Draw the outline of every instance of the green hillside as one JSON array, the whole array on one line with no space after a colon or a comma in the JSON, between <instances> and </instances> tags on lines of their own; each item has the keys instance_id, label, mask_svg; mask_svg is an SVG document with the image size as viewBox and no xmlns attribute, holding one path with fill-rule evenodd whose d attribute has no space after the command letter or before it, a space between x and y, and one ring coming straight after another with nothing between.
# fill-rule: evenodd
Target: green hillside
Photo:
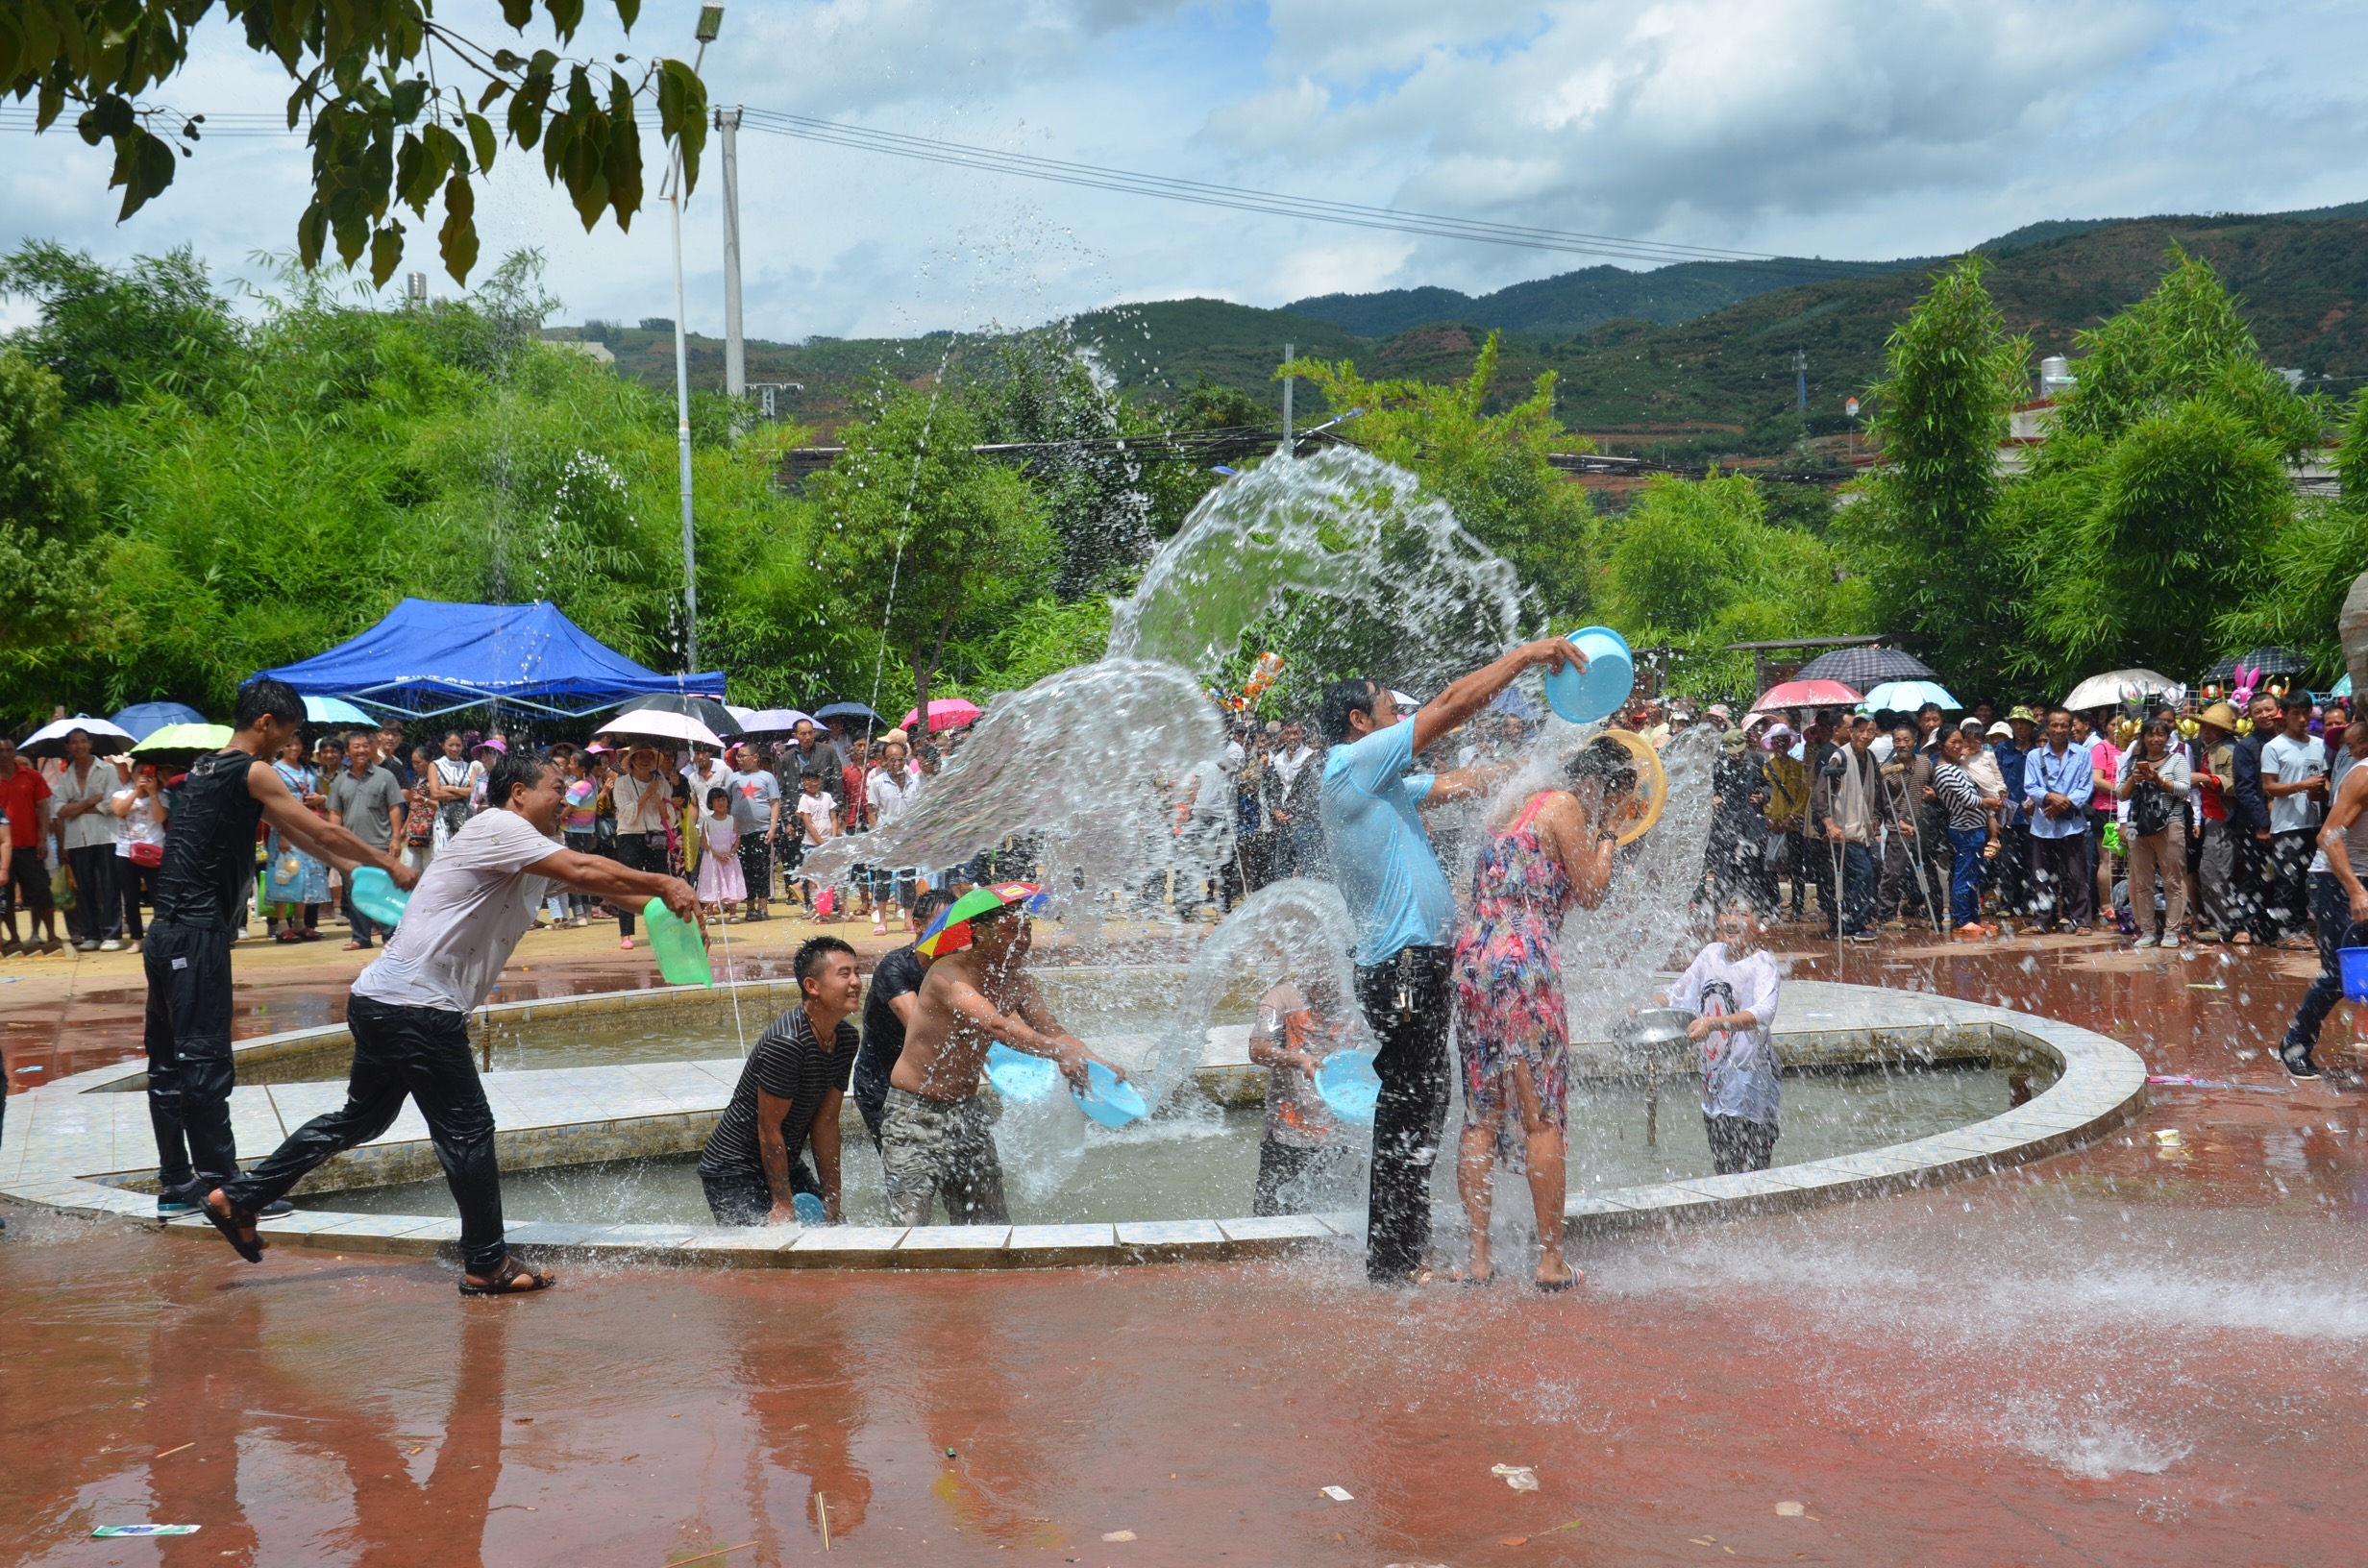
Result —
<instances>
[{"instance_id":1,"label":"green hillside","mask_svg":"<svg viewBox=\"0 0 2368 1568\"><path fill-rule=\"evenodd\" d=\"M1635 319L1666 326L1696 318L1768 290L1840 275L1862 276L1926 266L1927 257L1885 263L1840 263L1788 259L1766 262L1685 262L1640 272L1605 264L1514 285L1478 297L1438 287L1320 296L1286 305L1287 311L1330 322L1365 337L1385 338L1417 327L1445 321L1469 322L1491 328L1553 334L1576 334L1616 319Z\"/></svg>"},{"instance_id":2,"label":"green hillside","mask_svg":"<svg viewBox=\"0 0 2368 1568\"><path fill-rule=\"evenodd\" d=\"M1559 413L1566 424L1624 448L1677 445L1697 455L1777 450L1805 433L1794 412L1793 354L1808 355L1809 434L1844 429L1843 400L1863 391L1881 370L1886 337L1925 287L1933 263L1913 262L1895 272L1766 288L1674 323L1632 313L1577 330L1524 325L1614 294L1618 279L1648 281L1686 271L1685 287L1740 281L1711 266L1603 278L1603 267L1509 289L1468 303L1534 313L1516 320L1473 310L1369 335L1302 313L1199 299L1129 305L1085 314L1064 329L1128 392L1169 402L1202 376L1279 409L1279 390L1270 378L1287 341L1303 355L1353 359L1366 374L1444 380L1468 374L1473 351L1492 326L1506 330L1500 390L1517 398L1542 370L1560 373ZM2305 213L2035 224L1984 247L1996 258L1988 284L2013 331L2030 333L2035 356L2072 351L2075 335L2146 294L2176 245L2208 261L2237 296L2268 357L2345 395L2368 378L2368 204ZM846 420L882 374L909 383L930 377L971 341L940 332L920 338L748 344L750 380L800 383L779 401L782 415L826 430ZM605 339L623 375L671 388L672 332L589 326L580 332ZM722 343L694 336L689 351L694 386L714 390L722 381ZM1467 297L1442 288L1357 298L1423 307ZM1302 386L1300 408L1310 422L1323 413L1314 389Z\"/></svg>"}]
</instances>

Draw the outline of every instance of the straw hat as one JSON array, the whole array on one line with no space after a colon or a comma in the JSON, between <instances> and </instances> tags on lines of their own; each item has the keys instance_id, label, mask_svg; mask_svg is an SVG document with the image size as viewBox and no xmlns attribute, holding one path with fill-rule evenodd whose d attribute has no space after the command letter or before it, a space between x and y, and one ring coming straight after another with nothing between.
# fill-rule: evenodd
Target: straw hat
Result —
<instances>
[{"instance_id":1,"label":"straw hat","mask_svg":"<svg viewBox=\"0 0 2368 1568\"><path fill-rule=\"evenodd\" d=\"M892 744L909 747L909 742L904 730L900 727L888 730L876 738L876 744L883 747Z\"/></svg>"},{"instance_id":2,"label":"straw hat","mask_svg":"<svg viewBox=\"0 0 2368 1568\"><path fill-rule=\"evenodd\" d=\"M2218 701L2207 706L2198 717L2200 723L2212 725L2232 734L2239 729L2240 720L2232 706L2225 701Z\"/></svg>"}]
</instances>

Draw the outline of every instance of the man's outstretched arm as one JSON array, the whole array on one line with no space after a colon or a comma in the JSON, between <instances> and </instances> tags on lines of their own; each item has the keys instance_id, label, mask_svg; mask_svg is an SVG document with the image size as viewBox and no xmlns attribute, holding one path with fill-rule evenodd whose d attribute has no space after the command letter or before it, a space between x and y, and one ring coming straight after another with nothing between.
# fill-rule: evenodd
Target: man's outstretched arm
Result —
<instances>
[{"instance_id":1,"label":"man's outstretched arm","mask_svg":"<svg viewBox=\"0 0 2368 1568\"><path fill-rule=\"evenodd\" d=\"M1478 713L1525 670L1542 664L1557 673L1566 662L1584 672L1588 660L1566 637L1549 637L1517 648L1487 666L1458 678L1419 709L1414 720L1413 751L1418 755L1441 737L1459 726Z\"/></svg>"}]
</instances>

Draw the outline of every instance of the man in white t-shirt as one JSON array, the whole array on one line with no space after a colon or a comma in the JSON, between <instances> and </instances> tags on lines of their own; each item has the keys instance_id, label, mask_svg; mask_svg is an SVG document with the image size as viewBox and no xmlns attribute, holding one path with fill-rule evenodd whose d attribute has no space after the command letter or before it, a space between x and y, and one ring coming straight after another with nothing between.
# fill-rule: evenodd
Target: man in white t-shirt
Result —
<instances>
[{"instance_id":1,"label":"man in white t-shirt","mask_svg":"<svg viewBox=\"0 0 2368 1568\"><path fill-rule=\"evenodd\" d=\"M2329 758L2324 743L2307 732L2311 704L2308 694L2298 687L2281 699L2280 730L2260 747L2260 789L2267 801L2270 837L2263 880L2267 885L2265 913L2279 927L2279 947L2310 948L2306 874L2315 845L2320 815L2328 795Z\"/></svg>"},{"instance_id":2,"label":"man in white t-shirt","mask_svg":"<svg viewBox=\"0 0 2368 1568\"><path fill-rule=\"evenodd\" d=\"M215 1187L203 1201L206 1214L248 1262L259 1262L263 1245L256 1231L257 1213L328 1159L382 1135L410 1097L425 1120L461 1217L462 1294L509 1295L546 1288L553 1277L526 1270L508 1252L504 1232L492 1117L472 1054L466 1017L486 996L553 885L630 904L660 896L678 917L696 921L700 906L688 883L561 847L558 835L565 798L557 766L523 747L493 762L488 784L488 807L453 835L420 880L381 957L357 976L347 1007L354 1050L346 1104L303 1125L251 1173Z\"/></svg>"}]
</instances>

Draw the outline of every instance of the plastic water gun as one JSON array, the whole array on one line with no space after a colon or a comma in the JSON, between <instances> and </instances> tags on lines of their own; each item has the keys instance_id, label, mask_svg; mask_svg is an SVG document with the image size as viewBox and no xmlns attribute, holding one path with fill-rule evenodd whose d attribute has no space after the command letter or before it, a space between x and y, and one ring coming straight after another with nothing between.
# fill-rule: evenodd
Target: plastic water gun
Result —
<instances>
[{"instance_id":1,"label":"plastic water gun","mask_svg":"<svg viewBox=\"0 0 2368 1568\"><path fill-rule=\"evenodd\" d=\"M1235 714L1245 713L1254 706L1285 667L1285 661L1280 655L1267 650L1260 655L1239 694L1229 694L1217 687L1207 688L1204 695L1221 706Z\"/></svg>"}]
</instances>

